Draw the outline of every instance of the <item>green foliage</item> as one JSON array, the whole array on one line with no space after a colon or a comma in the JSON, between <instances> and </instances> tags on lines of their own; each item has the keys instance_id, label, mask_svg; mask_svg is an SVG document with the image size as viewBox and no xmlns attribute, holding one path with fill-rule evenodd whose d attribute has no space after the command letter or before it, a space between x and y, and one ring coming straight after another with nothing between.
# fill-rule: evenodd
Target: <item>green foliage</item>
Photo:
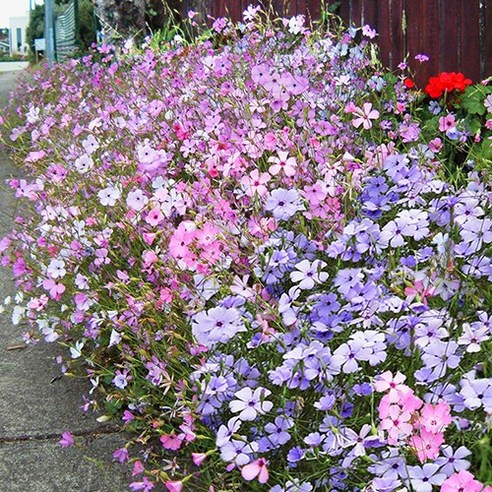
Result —
<instances>
[{"instance_id":1,"label":"green foliage","mask_svg":"<svg viewBox=\"0 0 492 492\"><path fill-rule=\"evenodd\" d=\"M79 13L80 25L79 38L81 51L85 51L96 41L94 25L94 7L91 0L79 0ZM33 64L36 60L36 55L34 49L34 39L39 38L44 38L45 22L44 9L44 5L36 5L34 9L30 11L30 20L26 32L26 41L29 46L29 61ZM55 0L55 15L59 15L64 12L70 0Z\"/></svg>"},{"instance_id":2,"label":"green foliage","mask_svg":"<svg viewBox=\"0 0 492 492\"><path fill-rule=\"evenodd\" d=\"M462 104L463 108L467 110L471 114L485 115L486 109L484 102L485 98L490 94L492 94L492 87L484 85L478 84L467 87L462 98Z\"/></svg>"},{"instance_id":3,"label":"green foliage","mask_svg":"<svg viewBox=\"0 0 492 492\"><path fill-rule=\"evenodd\" d=\"M34 9L30 11L30 17L29 24L26 30L26 42L29 46L29 60L31 63L35 61L36 57L34 49L34 39L40 38L44 38L44 5L36 5Z\"/></svg>"}]
</instances>

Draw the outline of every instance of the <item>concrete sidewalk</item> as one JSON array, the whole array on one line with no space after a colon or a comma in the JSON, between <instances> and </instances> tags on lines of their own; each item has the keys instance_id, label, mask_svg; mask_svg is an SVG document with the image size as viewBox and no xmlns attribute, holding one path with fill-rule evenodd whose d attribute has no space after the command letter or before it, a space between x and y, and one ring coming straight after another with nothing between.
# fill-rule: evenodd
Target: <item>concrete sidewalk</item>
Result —
<instances>
[{"instance_id":1,"label":"concrete sidewalk","mask_svg":"<svg viewBox=\"0 0 492 492\"><path fill-rule=\"evenodd\" d=\"M9 72L20 71L28 67L29 66L29 62L0 62L0 72Z\"/></svg>"},{"instance_id":2,"label":"concrete sidewalk","mask_svg":"<svg viewBox=\"0 0 492 492\"><path fill-rule=\"evenodd\" d=\"M4 314L0 316L0 492L122 492L128 490L128 484L131 480L125 467L113 461L112 452L127 442L122 435L111 428L97 423L93 414L87 415L81 410L82 396L87 390L86 382L67 378L59 378L60 370L54 359L62 349L53 344L40 343L34 346L23 347L20 328L12 325L8 316ZM9 161L5 153L0 153L0 238L12 229L18 204L12 193L4 185L6 178L18 176L19 172ZM14 88L17 73L0 73L0 108L2 108L9 90ZM15 294L14 286L6 269L2 268L0 272L0 303L6 296ZM63 432L70 430L76 437L77 447L62 449L58 442Z\"/></svg>"}]
</instances>

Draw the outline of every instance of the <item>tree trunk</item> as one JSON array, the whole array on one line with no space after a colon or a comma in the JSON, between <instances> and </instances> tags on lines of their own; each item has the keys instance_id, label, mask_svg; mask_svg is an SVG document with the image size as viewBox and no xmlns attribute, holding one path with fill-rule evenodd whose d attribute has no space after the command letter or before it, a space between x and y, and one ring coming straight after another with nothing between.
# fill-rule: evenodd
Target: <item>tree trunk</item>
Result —
<instances>
[{"instance_id":1,"label":"tree trunk","mask_svg":"<svg viewBox=\"0 0 492 492\"><path fill-rule=\"evenodd\" d=\"M95 0L96 12L100 20L102 35L107 42L108 38L113 40L116 38L143 37L146 31L145 20L145 0Z\"/></svg>"}]
</instances>

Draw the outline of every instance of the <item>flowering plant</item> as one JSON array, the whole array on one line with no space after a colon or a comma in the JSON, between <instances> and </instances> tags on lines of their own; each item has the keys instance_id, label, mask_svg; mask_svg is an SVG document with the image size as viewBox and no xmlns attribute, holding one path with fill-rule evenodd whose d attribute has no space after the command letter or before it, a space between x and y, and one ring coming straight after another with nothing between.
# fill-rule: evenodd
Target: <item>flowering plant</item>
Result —
<instances>
[{"instance_id":1,"label":"flowering plant","mask_svg":"<svg viewBox=\"0 0 492 492\"><path fill-rule=\"evenodd\" d=\"M332 491L453 490L463 484L484 491L487 446L482 450L492 411L492 373L485 354L490 350L492 207L488 186L474 173L461 188L442 180L437 147L425 138L414 109L417 97L400 78L383 71L368 40L375 34L369 27L341 32L307 29L302 16L277 21L263 20L259 8L249 7L239 27L222 18L213 23L224 44L216 49L211 41L159 51L115 51L112 47L33 76L44 92L25 82L30 99L19 104L16 118L2 123L2 138L13 145L33 179L9 181L17 196L32 204L31 216L18 218L16 229L0 242L3 265L11 267L20 292L13 308L13 322L27 321L26 342L58 340L70 347L70 356L60 362L64 371L76 371L81 360L91 385L84 408L103 409L103 419L116 418L136 437L113 455L121 462L133 462L131 490L209 490ZM61 445L72 445L72 435L66 434Z\"/></svg>"},{"instance_id":2,"label":"flowering plant","mask_svg":"<svg viewBox=\"0 0 492 492\"><path fill-rule=\"evenodd\" d=\"M441 72L437 77L430 77L429 81L425 88L425 92L431 99L439 99L446 94L451 95L452 91L463 92L465 88L472 84L472 81L459 72Z\"/></svg>"},{"instance_id":3,"label":"flowering plant","mask_svg":"<svg viewBox=\"0 0 492 492\"><path fill-rule=\"evenodd\" d=\"M448 174L452 179L462 179L470 169L475 169L489 173L490 162L492 158L492 90L489 78L478 84L474 84L461 73L454 73L443 72L435 77L430 77L429 82L425 88L425 93L429 98L422 96L422 107L421 116L423 120L422 128L429 140L434 134L433 146L437 151L441 161L445 163Z\"/></svg>"}]
</instances>

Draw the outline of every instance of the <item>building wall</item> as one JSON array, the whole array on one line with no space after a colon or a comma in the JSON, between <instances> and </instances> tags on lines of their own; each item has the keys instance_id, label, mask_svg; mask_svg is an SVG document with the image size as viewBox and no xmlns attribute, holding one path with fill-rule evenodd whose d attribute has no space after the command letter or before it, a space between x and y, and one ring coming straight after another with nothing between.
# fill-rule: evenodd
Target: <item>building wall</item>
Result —
<instances>
[{"instance_id":1,"label":"building wall","mask_svg":"<svg viewBox=\"0 0 492 492\"><path fill-rule=\"evenodd\" d=\"M24 16L22 17L12 17L9 19L10 23L9 28L10 50L10 54L27 54L28 48L26 41L26 31L29 20L29 16Z\"/></svg>"}]
</instances>

